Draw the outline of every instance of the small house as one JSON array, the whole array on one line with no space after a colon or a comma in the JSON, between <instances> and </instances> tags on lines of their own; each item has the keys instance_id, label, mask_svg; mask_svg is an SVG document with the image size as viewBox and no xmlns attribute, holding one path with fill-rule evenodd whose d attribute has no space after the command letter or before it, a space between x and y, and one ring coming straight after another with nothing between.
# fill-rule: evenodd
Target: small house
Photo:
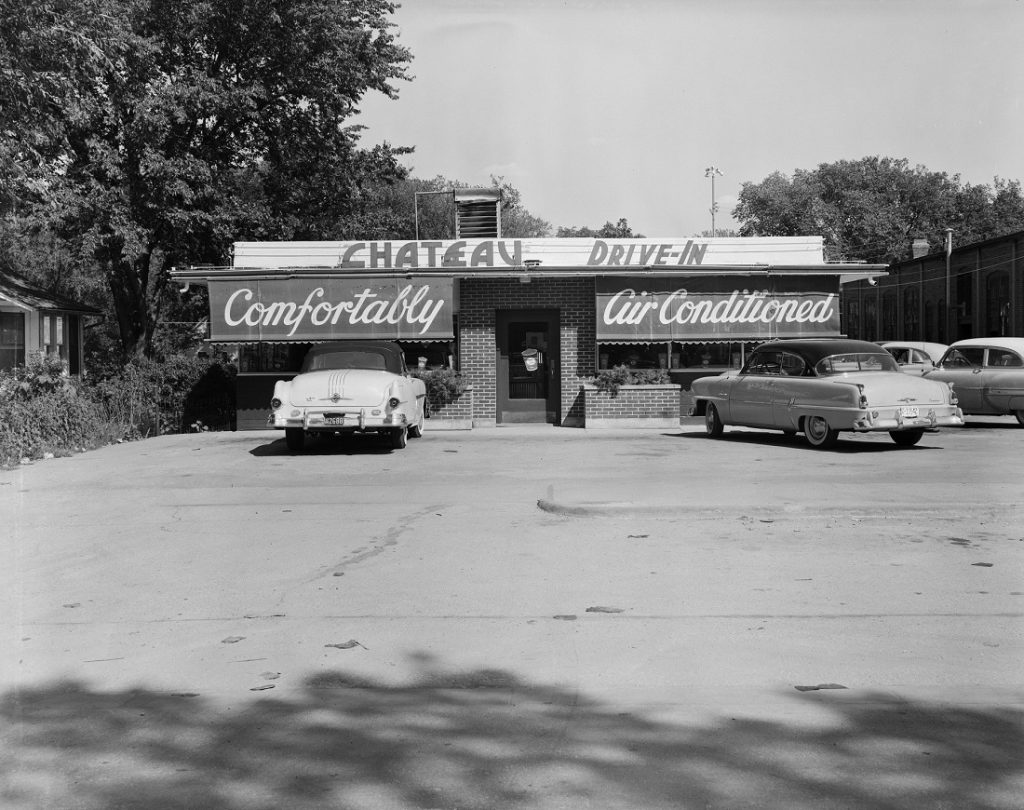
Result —
<instances>
[{"instance_id":1,"label":"small house","mask_svg":"<svg viewBox=\"0 0 1024 810\"><path fill-rule=\"evenodd\" d=\"M102 317L101 310L38 289L26 280L12 273L0 271L0 370L10 370L25 363L35 353L57 354L62 358L71 374L81 374L83 363L83 331L85 319Z\"/></svg>"}]
</instances>

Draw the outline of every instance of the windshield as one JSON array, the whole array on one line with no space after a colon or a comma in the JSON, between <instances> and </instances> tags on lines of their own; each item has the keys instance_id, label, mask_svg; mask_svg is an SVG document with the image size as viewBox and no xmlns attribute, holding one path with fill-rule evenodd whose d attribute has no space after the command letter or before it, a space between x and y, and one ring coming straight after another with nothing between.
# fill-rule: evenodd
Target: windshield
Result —
<instances>
[{"instance_id":1,"label":"windshield","mask_svg":"<svg viewBox=\"0 0 1024 810\"><path fill-rule=\"evenodd\" d=\"M832 355L824 358L816 364L815 371L818 376L828 376L852 373L887 371L899 373L899 368L894 358L886 352L880 353L853 353Z\"/></svg>"},{"instance_id":2,"label":"windshield","mask_svg":"<svg viewBox=\"0 0 1024 810\"><path fill-rule=\"evenodd\" d=\"M984 347L969 347L951 348L942 360L941 364L945 369L954 368L973 368L982 366L984 358Z\"/></svg>"},{"instance_id":3,"label":"windshield","mask_svg":"<svg viewBox=\"0 0 1024 810\"><path fill-rule=\"evenodd\" d=\"M315 353L308 356L303 371L360 369L381 370L387 370L386 358L382 353L370 351L341 350L333 352Z\"/></svg>"}]
</instances>

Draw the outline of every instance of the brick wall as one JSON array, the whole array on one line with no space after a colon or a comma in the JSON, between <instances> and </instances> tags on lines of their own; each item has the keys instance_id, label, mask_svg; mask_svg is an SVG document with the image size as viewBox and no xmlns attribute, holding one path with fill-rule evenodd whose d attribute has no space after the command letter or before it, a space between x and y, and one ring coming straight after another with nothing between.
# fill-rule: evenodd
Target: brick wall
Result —
<instances>
[{"instance_id":1,"label":"brick wall","mask_svg":"<svg viewBox=\"0 0 1024 810\"><path fill-rule=\"evenodd\" d=\"M425 425L425 429L434 430L470 429L472 427L474 391L470 385L455 401L443 404L429 403L429 418Z\"/></svg>"},{"instance_id":2,"label":"brick wall","mask_svg":"<svg viewBox=\"0 0 1024 810\"><path fill-rule=\"evenodd\" d=\"M459 281L459 340L460 368L468 383L473 386L473 423L479 425L496 424L496 310L546 309L559 310L560 319L561 395L561 424L565 426L582 426L584 418L580 384L595 373L596 347L595 317L595 286L593 278L573 278L559 279L535 278L527 285L514 278L508 279L469 278Z\"/></svg>"},{"instance_id":3,"label":"brick wall","mask_svg":"<svg viewBox=\"0 0 1024 810\"><path fill-rule=\"evenodd\" d=\"M585 423L586 428L627 427L648 427L670 428L679 426L681 413L681 387L675 384L647 385L622 385L615 394L601 390L591 384L583 384L580 389L584 401Z\"/></svg>"}]
</instances>

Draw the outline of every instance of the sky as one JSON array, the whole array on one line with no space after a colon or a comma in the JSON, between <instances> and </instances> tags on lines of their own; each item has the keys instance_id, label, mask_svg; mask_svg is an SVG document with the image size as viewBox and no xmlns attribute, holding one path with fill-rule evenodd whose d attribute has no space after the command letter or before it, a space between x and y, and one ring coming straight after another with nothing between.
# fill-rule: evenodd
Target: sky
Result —
<instances>
[{"instance_id":1,"label":"sky","mask_svg":"<svg viewBox=\"0 0 1024 810\"><path fill-rule=\"evenodd\" d=\"M1024 34L1024 0L406 0L393 17L399 42L412 51L411 82L397 82L397 101L375 92L360 103L364 147L383 142L416 149L404 162L419 179L438 177L489 187L491 176L501 176L521 192L523 207L553 226L598 227L625 217L634 232L650 237L693 236L711 228L712 182L706 171L715 166L716 229L737 227L730 215L743 184L832 162L874 156L907 159L911 165L959 176L964 183L992 185L994 177L1024 181L1024 74L1020 55Z\"/></svg>"}]
</instances>

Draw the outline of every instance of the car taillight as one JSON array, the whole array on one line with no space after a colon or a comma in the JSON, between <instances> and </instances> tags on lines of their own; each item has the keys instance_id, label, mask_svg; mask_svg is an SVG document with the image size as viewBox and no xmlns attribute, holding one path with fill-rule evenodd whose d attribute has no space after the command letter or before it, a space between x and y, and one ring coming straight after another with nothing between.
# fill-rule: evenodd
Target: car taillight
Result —
<instances>
[{"instance_id":1,"label":"car taillight","mask_svg":"<svg viewBox=\"0 0 1024 810\"><path fill-rule=\"evenodd\" d=\"M856 384L859 392L859 408L864 409L868 408L868 401L866 396L864 392L864 386L861 384Z\"/></svg>"},{"instance_id":2,"label":"car taillight","mask_svg":"<svg viewBox=\"0 0 1024 810\"><path fill-rule=\"evenodd\" d=\"M954 405L958 405L958 398L954 390L954 383L948 382L947 384L949 388L950 394L950 404Z\"/></svg>"},{"instance_id":3,"label":"car taillight","mask_svg":"<svg viewBox=\"0 0 1024 810\"><path fill-rule=\"evenodd\" d=\"M396 408L401 402L399 398L395 397L391 397L388 401L388 405L392 408Z\"/></svg>"},{"instance_id":4,"label":"car taillight","mask_svg":"<svg viewBox=\"0 0 1024 810\"><path fill-rule=\"evenodd\" d=\"M271 401L271 406L272 410L276 410L280 408L282 404L283 404L281 400L275 397Z\"/></svg>"}]
</instances>

